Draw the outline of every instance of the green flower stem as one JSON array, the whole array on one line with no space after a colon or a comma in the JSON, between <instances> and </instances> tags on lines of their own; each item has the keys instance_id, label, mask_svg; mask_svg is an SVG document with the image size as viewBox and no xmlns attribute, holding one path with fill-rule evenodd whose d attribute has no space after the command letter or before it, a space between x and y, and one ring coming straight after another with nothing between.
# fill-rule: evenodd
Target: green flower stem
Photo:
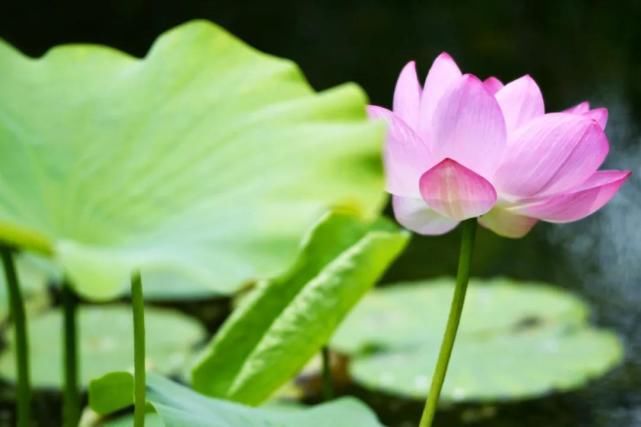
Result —
<instances>
[{"instance_id":1,"label":"green flower stem","mask_svg":"<svg viewBox=\"0 0 641 427\"><path fill-rule=\"evenodd\" d=\"M134 397L134 427L144 427L145 421L146 391L145 352L145 336L144 313L144 302L141 277L139 272L133 274L131 281L131 292L133 316L134 340L134 372L135 376Z\"/></svg>"},{"instance_id":2,"label":"green flower stem","mask_svg":"<svg viewBox=\"0 0 641 427\"><path fill-rule=\"evenodd\" d=\"M14 249L6 246L1 246L0 250L4 267L9 298L9 309L14 328L16 352L17 382L17 390L16 427L28 427L30 423L31 390L30 385L29 358L29 350L27 336L27 329L24 303L16 271L14 257Z\"/></svg>"},{"instance_id":3,"label":"green flower stem","mask_svg":"<svg viewBox=\"0 0 641 427\"><path fill-rule=\"evenodd\" d=\"M78 335L76 318L77 314L77 297L67 281L63 281L61 288L61 298L64 322L64 369L63 412L63 425L66 427L77 427L80 415L80 395L78 379L78 343L77 339Z\"/></svg>"},{"instance_id":4,"label":"green flower stem","mask_svg":"<svg viewBox=\"0 0 641 427\"><path fill-rule=\"evenodd\" d=\"M322 361L322 369L323 391L323 396L325 401L328 401L332 399L334 394L333 385L331 365L331 357L329 348L326 346L324 346L321 351Z\"/></svg>"},{"instance_id":5,"label":"green flower stem","mask_svg":"<svg viewBox=\"0 0 641 427\"><path fill-rule=\"evenodd\" d=\"M477 218L472 218L462 222L462 238L461 242L458 268L455 288L448 319L437 362L433 375L430 389L420 422L419 427L431 427L437 408L441 390L443 385L461 317L470 273L470 267L477 225Z\"/></svg>"}]
</instances>

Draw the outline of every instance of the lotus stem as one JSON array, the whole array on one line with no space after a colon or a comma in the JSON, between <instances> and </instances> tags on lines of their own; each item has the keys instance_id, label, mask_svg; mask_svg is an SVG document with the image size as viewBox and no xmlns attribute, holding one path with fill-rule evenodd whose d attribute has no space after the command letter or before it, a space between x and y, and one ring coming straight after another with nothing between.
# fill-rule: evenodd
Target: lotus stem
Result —
<instances>
[{"instance_id":1,"label":"lotus stem","mask_svg":"<svg viewBox=\"0 0 641 427\"><path fill-rule=\"evenodd\" d=\"M132 274L131 285L131 291L133 318L134 340L134 376L135 380L134 391L134 427L144 427L145 421L146 391L145 350L144 302L141 276L139 272Z\"/></svg>"},{"instance_id":2,"label":"lotus stem","mask_svg":"<svg viewBox=\"0 0 641 427\"><path fill-rule=\"evenodd\" d=\"M321 351L322 361L322 369L323 391L323 396L325 401L328 401L332 399L334 395L333 381L332 379L331 356L328 346L324 346Z\"/></svg>"},{"instance_id":3,"label":"lotus stem","mask_svg":"<svg viewBox=\"0 0 641 427\"><path fill-rule=\"evenodd\" d=\"M63 411L63 425L66 427L77 427L80 415L80 395L78 379L79 364L78 353L78 334L76 316L77 318L77 298L73 290L67 281L63 281L61 288L61 299L63 312L64 326L64 370Z\"/></svg>"},{"instance_id":4,"label":"lotus stem","mask_svg":"<svg viewBox=\"0 0 641 427\"><path fill-rule=\"evenodd\" d=\"M29 346L27 338L27 324L23 299L15 267L14 253L15 249L4 245L0 247L4 269L9 299L9 308L10 316L13 322L16 353L15 352L16 361L17 380L16 391L17 395L16 418L16 427L26 427L30 426L31 398L30 373L29 362Z\"/></svg>"},{"instance_id":5,"label":"lotus stem","mask_svg":"<svg viewBox=\"0 0 641 427\"><path fill-rule=\"evenodd\" d=\"M432 381L420 422L419 427L431 427L437 408L442 387L445 379L463 308L470 272L470 267L476 231L477 225L476 217L462 222L462 234L458 268L455 288L448 319L436 366L432 377Z\"/></svg>"}]
</instances>

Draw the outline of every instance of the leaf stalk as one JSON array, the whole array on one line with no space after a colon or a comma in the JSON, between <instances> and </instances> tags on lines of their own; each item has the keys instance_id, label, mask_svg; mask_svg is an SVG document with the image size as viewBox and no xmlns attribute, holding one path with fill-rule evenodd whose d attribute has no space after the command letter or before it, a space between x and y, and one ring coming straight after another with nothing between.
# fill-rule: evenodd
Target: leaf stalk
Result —
<instances>
[{"instance_id":1,"label":"leaf stalk","mask_svg":"<svg viewBox=\"0 0 641 427\"><path fill-rule=\"evenodd\" d=\"M131 285L132 311L133 312L134 364L134 427L144 427L145 421L146 391L145 341L144 301L141 276L139 272L132 274Z\"/></svg>"},{"instance_id":2,"label":"leaf stalk","mask_svg":"<svg viewBox=\"0 0 641 427\"><path fill-rule=\"evenodd\" d=\"M29 354L29 345L27 335L27 322L25 312L24 302L15 266L15 248L3 245L0 248L9 298L9 312L13 323L14 333L14 339L16 350L16 370L17 374L16 395L16 427L28 427L30 424L31 408L31 392L30 377Z\"/></svg>"}]
</instances>

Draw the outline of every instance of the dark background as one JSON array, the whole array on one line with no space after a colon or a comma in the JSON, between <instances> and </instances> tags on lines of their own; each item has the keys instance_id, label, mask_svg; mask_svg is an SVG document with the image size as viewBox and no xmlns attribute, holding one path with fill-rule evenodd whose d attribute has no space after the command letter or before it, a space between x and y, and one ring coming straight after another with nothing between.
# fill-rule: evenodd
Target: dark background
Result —
<instances>
[{"instance_id":1,"label":"dark background","mask_svg":"<svg viewBox=\"0 0 641 427\"><path fill-rule=\"evenodd\" d=\"M0 6L0 36L30 55L38 56L54 45L64 43L98 43L110 45L142 57L159 34L173 26L198 17L215 21L260 50L295 60L318 90L347 81L357 81L369 94L373 103L389 105L397 73L408 60L416 59L423 76L436 55L445 50L454 56L462 69L482 76L495 75L506 81L528 73L538 81L544 93L547 111L562 109L586 99L610 109L608 131L612 147L608 165L632 170L635 174L614 201L602 211L583 222L562 226L541 224L523 240L509 240L481 231L473 272L482 276L507 275L515 278L546 280L579 293L594 305L594 322L617 329L626 342L626 363L606 377L577 392L502 406L495 417L473 423L477 426L589 426L618 427L641 426L641 206L639 186L641 102L641 1L485 1L441 2L363 0L359 1L216 1L194 0L155 1L147 0L69 1L1 1ZM417 238L387 276L387 281L454 273L456 264L457 236L453 233L442 238ZM458 425L460 407L441 418L441 425ZM402 408L408 419L416 419L417 407ZM392 413L386 421L403 417Z\"/></svg>"},{"instance_id":2,"label":"dark background","mask_svg":"<svg viewBox=\"0 0 641 427\"><path fill-rule=\"evenodd\" d=\"M228 1L196 0L170 1L137 0L81 1L31 0L5 1L0 11L0 36L31 55L40 55L54 44L84 42L107 44L139 56L143 56L158 34L178 24L197 18L213 20L256 47L271 53L293 59L300 64L313 84L319 89L354 79L367 89L375 102L387 102L394 79L401 66L411 58L417 59L422 69L427 70L432 59L441 51L446 50L458 58L462 67L481 75L498 72L506 80L529 72L542 84L549 107L555 108L585 96L586 88L598 89L602 80L615 80L633 101L641 99L641 58L639 54L641 3L636 1L537 1L525 2L493 0L450 2L360 0L356 1Z\"/></svg>"}]
</instances>

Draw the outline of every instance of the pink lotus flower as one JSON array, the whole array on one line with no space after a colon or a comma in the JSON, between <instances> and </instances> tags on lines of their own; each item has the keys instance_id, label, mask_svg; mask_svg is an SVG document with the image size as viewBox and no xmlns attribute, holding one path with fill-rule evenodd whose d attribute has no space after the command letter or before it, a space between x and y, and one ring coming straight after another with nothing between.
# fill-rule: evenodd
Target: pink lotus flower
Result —
<instances>
[{"instance_id":1,"label":"pink lotus flower","mask_svg":"<svg viewBox=\"0 0 641 427\"><path fill-rule=\"evenodd\" d=\"M381 107L369 106L369 117L387 120L388 133L385 155L387 189L393 196L393 206L396 218L405 227L421 234L434 235L448 232L463 220L477 216L480 224L503 236L516 238L526 235L538 220L559 223L575 221L594 213L611 199L629 175L630 171L598 170L608 154L609 144L604 131L607 120L607 110L602 108L591 109L587 101L563 112L545 113L542 93L531 76L524 76L505 85L492 76L483 82L471 74L463 75L452 58L444 52L434 61L423 87L419 83L414 62L408 63L401 72L394 94L393 112Z\"/></svg>"}]
</instances>

